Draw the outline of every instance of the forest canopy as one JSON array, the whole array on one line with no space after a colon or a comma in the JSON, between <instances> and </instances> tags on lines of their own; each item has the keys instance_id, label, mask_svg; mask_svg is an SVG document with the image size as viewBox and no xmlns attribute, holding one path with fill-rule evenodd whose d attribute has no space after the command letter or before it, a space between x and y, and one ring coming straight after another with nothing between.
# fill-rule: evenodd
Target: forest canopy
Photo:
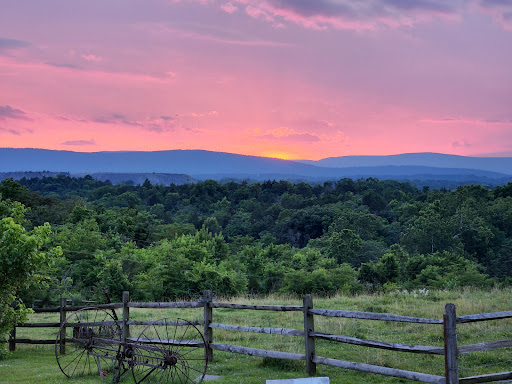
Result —
<instances>
[{"instance_id":1,"label":"forest canopy","mask_svg":"<svg viewBox=\"0 0 512 384\"><path fill-rule=\"evenodd\" d=\"M17 204L24 209L23 222L17 222L27 231L44 232L45 240L38 245L42 252L58 249L58 255L34 287L17 289L17 296L25 302L56 303L61 296L78 299L97 299L101 297L101 288L108 288L114 300L118 300L123 290L129 290L134 300L162 300L195 297L204 289L211 289L218 295L283 293L328 295L340 291L348 294L363 291L431 288L450 289L468 286L484 287L512 282L512 184L489 189L476 185L465 186L452 190L419 189L409 183L371 178L358 180L346 179L314 185L281 181L220 183L212 180L180 186L153 185L148 181L141 185L118 185L94 180L90 177L76 178L60 175L56 177L1 181L0 189L2 207Z\"/></svg>"}]
</instances>

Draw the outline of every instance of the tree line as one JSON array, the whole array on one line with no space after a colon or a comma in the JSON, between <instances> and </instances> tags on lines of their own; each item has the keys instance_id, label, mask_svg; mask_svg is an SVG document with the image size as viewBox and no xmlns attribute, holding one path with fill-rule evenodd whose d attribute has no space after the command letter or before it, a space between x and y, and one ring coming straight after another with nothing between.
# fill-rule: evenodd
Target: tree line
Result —
<instances>
[{"instance_id":1,"label":"tree line","mask_svg":"<svg viewBox=\"0 0 512 384\"><path fill-rule=\"evenodd\" d=\"M54 177L23 179L19 182L7 179L0 182L0 339L4 338L11 325L27 316L23 303L56 304L62 295L79 300L101 299L101 288L108 288L114 300L119 300L123 290L129 290L134 300L146 301L196 297L205 289L212 289L219 295L285 293L297 294L312 293L319 295L428 288L455 289L466 286L486 287L512 283L512 183L491 189L477 185L463 186L454 190L419 188L405 182L371 179L346 179L314 185L281 181L223 183L210 180L188 185L154 186L148 181L140 185L118 185L94 180L90 177L76 178L61 175Z\"/></svg>"},{"instance_id":2,"label":"tree line","mask_svg":"<svg viewBox=\"0 0 512 384\"><path fill-rule=\"evenodd\" d=\"M512 183L491 189L477 185L463 186L454 190L419 188L405 182L371 179L346 179L314 185L281 181L222 183L210 180L194 184L165 186L152 184L148 181L141 185L118 185L94 180L90 177L76 178L60 175L56 177L23 179L18 183L9 178L0 183L2 232L0 246L2 281L9 281L8 266L14 264L8 229L14 226L25 235L35 236L31 253L46 255L43 262L34 263L29 270L31 285L16 286L15 296L27 303L37 300L54 304L61 295L78 299L94 299L101 295L101 288L108 287L114 299L119 300L122 290L130 290L135 300L163 300L197 296L203 289L213 289L218 295L263 294L272 292L330 294L340 291L347 292L426 288L452 289L469 285L485 286L512 282ZM14 292L2 286L0 290Z\"/></svg>"}]
</instances>

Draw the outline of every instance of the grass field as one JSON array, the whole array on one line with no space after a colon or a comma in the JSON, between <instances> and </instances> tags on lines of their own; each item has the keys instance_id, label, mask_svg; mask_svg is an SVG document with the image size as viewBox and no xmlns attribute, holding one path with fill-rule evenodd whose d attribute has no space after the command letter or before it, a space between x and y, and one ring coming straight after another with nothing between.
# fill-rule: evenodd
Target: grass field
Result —
<instances>
[{"instance_id":1,"label":"grass field","mask_svg":"<svg viewBox=\"0 0 512 384\"><path fill-rule=\"evenodd\" d=\"M458 292L445 292L413 293L397 292L379 295L341 296L314 299L314 308L353 310L394 314L441 319L447 301L457 305L457 315L462 315L510 310L512 305L512 289L495 289L490 291L468 290ZM315 316L315 331L389 342L443 347L442 325L429 325L328 318ZM220 384L263 383L268 379L305 377L305 363L240 355L214 351L214 361L209 363L207 374L223 376L214 382ZM53 346L18 345L16 351L0 362L0 383L71 383L75 384L100 383L98 376L68 379L61 373L56 363ZM440 375L444 374L444 356L421 355L402 352L396 352L316 340L316 354L320 356ZM264 327L303 328L302 312L278 312L220 309L213 309L214 322L226 324ZM302 337L233 332L214 329L214 342L287 352L304 353L304 342ZM512 370L511 348L461 355L459 361L460 377ZM495 320L480 323L462 324L458 326L458 345L512 338L512 320ZM410 381L317 365L317 376L329 376L332 384L365 383L409 383ZM154 320L165 317L177 317L191 320L202 319L202 309L154 310L141 310L131 309L131 320ZM271 296L264 298L241 297L217 300L226 302L263 304L302 305L301 298ZM54 339L58 330L54 328L18 328L17 338ZM58 314L32 314L30 322L58 321ZM131 327L131 335L138 335L143 327ZM132 378L128 376L122 382L133 383Z\"/></svg>"}]
</instances>

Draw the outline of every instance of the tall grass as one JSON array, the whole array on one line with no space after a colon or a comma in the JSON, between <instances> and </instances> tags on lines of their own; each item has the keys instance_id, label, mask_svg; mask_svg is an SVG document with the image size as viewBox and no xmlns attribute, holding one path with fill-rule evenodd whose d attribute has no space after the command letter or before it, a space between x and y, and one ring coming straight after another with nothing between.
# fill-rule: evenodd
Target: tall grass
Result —
<instances>
[{"instance_id":1,"label":"tall grass","mask_svg":"<svg viewBox=\"0 0 512 384\"><path fill-rule=\"evenodd\" d=\"M452 291L393 292L384 294L348 296L338 295L327 298L314 298L314 308L353 310L385 313L442 319L445 304L450 301L456 305L458 315L511 310L511 288L486 291L471 289ZM398 323L350 319L330 318L315 316L315 327L316 331L368 339L407 344L443 347L442 325ZM218 384L262 383L268 379L305 377L305 363L246 356L214 351L214 361L209 364L208 374L221 375ZM321 356L439 375L444 375L444 357L390 351L317 340L316 353ZM99 378L89 377L70 381L61 374L56 364L51 346L18 345L17 350L6 360L0 362L0 381L11 383L88 383L99 382ZM303 328L303 316L301 312L276 312L226 309L213 309L214 322L226 324L264 327ZM214 329L214 342L295 353L304 353L304 340L300 337L234 332ZM512 359L509 348L500 350L461 355L459 363L461 377L510 370ZM512 320L496 320L458 325L458 345L512 338ZM410 381L318 365L318 376L329 376L333 384L364 383L406 383ZM202 320L202 309L131 309L131 320L154 320L165 317L176 317L192 320ZM264 297L252 297L218 298L217 301L247 304L265 304L302 305L301 297L271 295ZM41 328L18 328L18 338L55 338L57 330ZM58 314L31 314L30 322L58 321ZM131 333L137 337L143 326L132 326ZM132 383L131 378L126 378L123 382Z\"/></svg>"}]
</instances>

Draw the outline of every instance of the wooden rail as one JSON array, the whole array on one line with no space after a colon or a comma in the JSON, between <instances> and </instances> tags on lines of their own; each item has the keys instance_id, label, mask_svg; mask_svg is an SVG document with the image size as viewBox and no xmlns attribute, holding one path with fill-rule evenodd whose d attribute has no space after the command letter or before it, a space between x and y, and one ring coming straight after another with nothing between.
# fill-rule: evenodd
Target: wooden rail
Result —
<instances>
[{"instance_id":1,"label":"wooden rail","mask_svg":"<svg viewBox=\"0 0 512 384\"><path fill-rule=\"evenodd\" d=\"M191 324L192 325L203 325L205 321L199 320L183 322L185 321L150 321L152 320L140 321L130 320L125 323L128 325L158 325L179 326L183 326Z\"/></svg>"},{"instance_id":2,"label":"wooden rail","mask_svg":"<svg viewBox=\"0 0 512 384\"><path fill-rule=\"evenodd\" d=\"M307 374L315 375L317 364L326 365L428 383L449 384L470 384L512 379L512 371L459 378L458 355L512 347L512 339L507 339L461 346L457 345L457 325L472 322L512 318L512 311L456 316L454 304L446 304L443 320L379 313L339 310L314 309L312 295L305 295L302 306L238 304L214 302L212 291L206 291L199 301L185 302L131 302L128 292L123 293L123 302L94 306L66 306L66 299L62 299L59 307L33 309L37 313L60 312L60 321L42 323L32 322L17 325L24 328L61 328L61 351L65 351L66 343L73 340L66 338L62 325L65 321L67 313L84 308L122 309L122 318L118 322L112 321L66 324L70 327L77 326L108 325L119 324L123 332L122 341L131 342L138 341L137 337L130 335L130 325L146 326L151 324L164 325L162 321L142 321L130 319L130 308L165 309L183 309L192 308L203 309L203 320L165 322L169 325L180 326L190 324L203 326L208 359L213 359L213 350L231 353L290 360L305 361ZM438 325L443 325L444 338L444 347L411 345L364 339L314 331L314 316L319 316L376 321L399 322ZM445 377L393 368L340 360L317 356L315 352L315 339L394 351L445 356ZM274 311L290 311L303 312L304 320L304 329L230 325L213 322L213 309L253 310ZM213 332L216 329L228 331L304 337L305 354L258 349L235 345L215 343ZM16 328L10 332L9 349L14 351L17 344L55 344L55 340L36 340L16 338ZM183 341L186 345L205 346L204 342L194 341ZM172 340L164 340L163 343L176 343ZM152 343L156 340L146 340Z\"/></svg>"},{"instance_id":3,"label":"wooden rail","mask_svg":"<svg viewBox=\"0 0 512 384\"><path fill-rule=\"evenodd\" d=\"M157 309L170 309L191 308L203 308L203 302L149 302L145 303L141 302L130 302L126 305L130 308L134 308Z\"/></svg>"},{"instance_id":4,"label":"wooden rail","mask_svg":"<svg viewBox=\"0 0 512 384\"><path fill-rule=\"evenodd\" d=\"M415 372L397 369L360 363L351 362L316 356L313 360L315 363L327 365L335 367L372 373L400 378L427 383L440 384L445 384L445 379L444 377Z\"/></svg>"},{"instance_id":5,"label":"wooden rail","mask_svg":"<svg viewBox=\"0 0 512 384\"><path fill-rule=\"evenodd\" d=\"M212 308L217 308L240 309L256 310L277 311L302 311L304 307L300 306L289 306L267 305L258 305L236 304L226 303L212 302L211 305Z\"/></svg>"},{"instance_id":6,"label":"wooden rail","mask_svg":"<svg viewBox=\"0 0 512 384\"><path fill-rule=\"evenodd\" d=\"M221 351L234 353L247 355L251 356L268 357L281 359L294 360L305 360L306 356L302 354L274 351L258 349L246 347L225 344L211 343L210 346L212 349Z\"/></svg>"},{"instance_id":7,"label":"wooden rail","mask_svg":"<svg viewBox=\"0 0 512 384\"><path fill-rule=\"evenodd\" d=\"M512 311L505 311L503 312L487 313L461 316L457 317L457 323L465 323L482 321L495 320L501 319L512 318Z\"/></svg>"},{"instance_id":8,"label":"wooden rail","mask_svg":"<svg viewBox=\"0 0 512 384\"><path fill-rule=\"evenodd\" d=\"M51 344L55 344L55 340L43 340L27 339L23 339L17 338L16 341L17 344L34 344L38 345L41 344L45 344L49 345Z\"/></svg>"},{"instance_id":9,"label":"wooden rail","mask_svg":"<svg viewBox=\"0 0 512 384\"><path fill-rule=\"evenodd\" d=\"M376 341L344 336L315 332L311 332L310 335L317 338L351 344L382 349L405 352L427 354L444 355L444 349L439 347L407 345L394 343Z\"/></svg>"},{"instance_id":10,"label":"wooden rail","mask_svg":"<svg viewBox=\"0 0 512 384\"><path fill-rule=\"evenodd\" d=\"M476 344L461 346L458 349L458 353L461 354L476 352L487 351L504 348L508 347L512 347L512 339L507 339L505 340L501 340L489 342L480 343Z\"/></svg>"},{"instance_id":11,"label":"wooden rail","mask_svg":"<svg viewBox=\"0 0 512 384\"><path fill-rule=\"evenodd\" d=\"M199 347L203 347L205 342L194 340L179 340L171 339L149 338L140 338L130 337L126 340L143 344L156 344L169 345L178 346Z\"/></svg>"},{"instance_id":12,"label":"wooden rail","mask_svg":"<svg viewBox=\"0 0 512 384\"><path fill-rule=\"evenodd\" d=\"M461 378L459 381L460 384L471 384L489 382L497 381L506 380L512 379L512 372L502 372L500 373L490 374Z\"/></svg>"},{"instance_id":13,"label":"wooden rail","mask_svg":"<svg viewBox=\"0 0 512 384\"><path fill-rule=\"evenodd\" d=\"M20 328L35 328L46 327L50 328L53 327L60 328L61 324L60 322L54 322L50 323L26 323L18 324L17 327Z\"/></svg>"},{"instance_id":14,"label":"wooden rail","mask_svg":"<svg viewBox=\"0 0 512 384\"><path fill-rule=\"evenodd\" d=\"M79 310L88 308L109 309L113 309L122 308L122 303L114 303L110 304L103 304L91 306L92 305L82 306L65 306L67 312L71 312ZM32 310L36 313L59 313L61 309L61 305L57 307L37 308L32 308Z\"/></svg>"},{"instance_id":15,"label":"wooden rail","mask_svg":"<svg viewBox=\"0 0 512 384\"><path fill-rule=\"evenodd\" d=\"M331 317L347 318L367 320L389 321L396 322L420 323L427 324L443 324L442 320L423 318L388 314L384 313L359 312L355 311L333 310L317 309L313 309L309 312L315 315Z\"/></svg>"},{"instance_id":16,"label":"wooden rail","mask_svg":"<svg viewBox=\"0 0 512 384\"><path fill-rule=\"evenodd\" d=\"M304 336L304 331L302 330L282 328L258 327L236 326L223 324L211 323L210 328L241 332L246 332L268 334L284 335L297 336Z\"/></svg>"}]
</instances>

